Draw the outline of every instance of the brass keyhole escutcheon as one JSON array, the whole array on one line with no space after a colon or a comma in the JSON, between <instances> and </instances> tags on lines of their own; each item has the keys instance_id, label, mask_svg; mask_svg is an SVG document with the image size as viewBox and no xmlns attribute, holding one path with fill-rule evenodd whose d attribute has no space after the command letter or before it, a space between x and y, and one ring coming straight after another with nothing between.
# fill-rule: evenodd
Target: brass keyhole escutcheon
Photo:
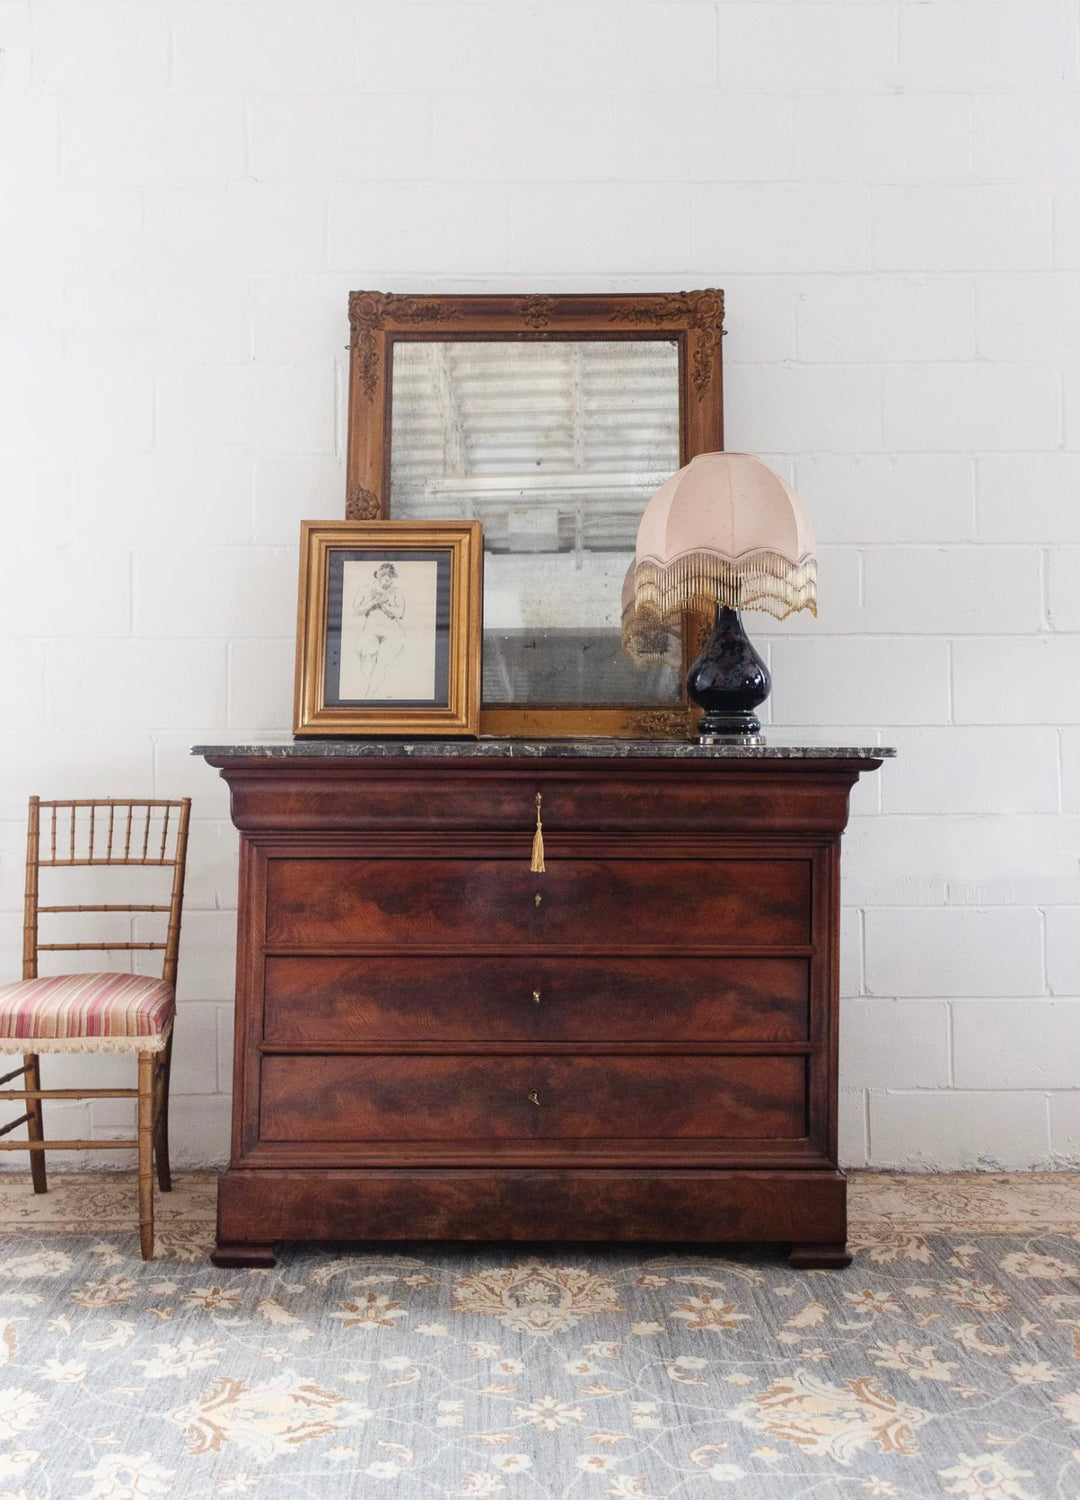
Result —
<instances>
[{"instance_id":1,"label":"brass keyhole escutcheon","mask_svg":"<svg viewBox=\"0 0 1080 1500\"><path fill-rule=\"evenodd\" d=\"M534 989L532 993L532 999L538 1006L541 1002L541 991Z\"/></svg>"},{"instance_id":2,"label":"brass keyhole escutcheon","mask_svg":"<svg viewBox=\"0 0 1080 1500\"><path fill-rule=\"evenodd\" d=\"M537 1090L531 1090L528 1094L528 1098L535 1106L539 1107L540 1101Z\"/></svg>"},{"instance_id":3,"label":"brass keyhole escutcheon","mask_svg":"<svg viewBox=\"0 0 1080 1500\"><path fill-rule=\"evenodd\" d=\"M543 897L541 893L537 892L534 897L534 904L538 909L542 903Z\"/></svg>"}]
</instances>

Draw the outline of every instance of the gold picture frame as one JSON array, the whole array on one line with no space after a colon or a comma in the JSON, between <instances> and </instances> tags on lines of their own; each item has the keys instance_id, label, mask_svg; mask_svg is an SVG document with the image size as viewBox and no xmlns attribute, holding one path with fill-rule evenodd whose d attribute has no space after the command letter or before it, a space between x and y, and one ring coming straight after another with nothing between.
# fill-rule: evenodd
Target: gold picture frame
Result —
<instances>
[{"instance_id":1,"label":"gold picture frame","mask_svg":"<svg viewBox=\"0 0 1080 1500\"><path fill-rule=\"evenodd\" d=\"M304 521L301 532L293 734L300 736L475 736L479 735L483 540L480 522Z\"/></svg>"}]
</instances>

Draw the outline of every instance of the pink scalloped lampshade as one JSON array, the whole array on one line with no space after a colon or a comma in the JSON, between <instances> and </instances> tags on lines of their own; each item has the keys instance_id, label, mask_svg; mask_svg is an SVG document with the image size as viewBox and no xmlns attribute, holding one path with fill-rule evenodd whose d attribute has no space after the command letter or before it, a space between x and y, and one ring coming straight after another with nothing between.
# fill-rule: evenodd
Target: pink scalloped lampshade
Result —
<instances>
[{"instance_id":1,"label":"pink scalloped lampshade","mask_svg":"<svg viewBox=\"0 0 1080 1500\"><path fill-rule=\"evenodd\" d=\"M742 453L719 452L699 455L664 483L649 501L638 529L634 576L635 608L665 620L687 610L714 606L763 609L780 618L805 607L816 614L816 560L812 530L802 502L796 492L756 457Z\"/></svg>"}]
</instances>

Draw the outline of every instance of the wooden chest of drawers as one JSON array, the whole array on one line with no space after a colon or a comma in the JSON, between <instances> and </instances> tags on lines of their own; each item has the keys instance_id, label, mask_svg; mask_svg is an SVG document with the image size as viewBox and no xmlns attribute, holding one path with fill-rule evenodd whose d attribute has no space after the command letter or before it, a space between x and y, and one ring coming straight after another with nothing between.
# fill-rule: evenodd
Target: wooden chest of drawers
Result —
<instances>
[{"instance_id":1,"label":"wooden chest of drawers","mask_svg":"<svg viewBox=\"0 0 1080 1500\"><path fill-rule=\"evenodd\" d=\"M292 1239L632 1239L697 1242L786 1240L796 1265L845 1264L845 1184L836 1162L836 1023L839 844L851 785L881 752L749 755L685 746L480 745L199 747L228 780L241 844L233 1151L219 1190L218 1264L272 1264L274 1241ZM542 800L547 870L529 870L537 793Z\"/></svg>"}]
</instances>

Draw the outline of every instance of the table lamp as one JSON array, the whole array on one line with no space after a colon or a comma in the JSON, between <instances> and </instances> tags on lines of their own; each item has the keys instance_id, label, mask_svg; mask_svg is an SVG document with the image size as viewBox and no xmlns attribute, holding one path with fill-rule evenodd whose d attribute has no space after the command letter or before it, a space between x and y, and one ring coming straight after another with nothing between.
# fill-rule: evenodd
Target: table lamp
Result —
<instances>
[{"instance_id":1,"label":"table lamp","mask_svg":"<svg viewBox=\"0 0 1080 1500\"><path fill-rule=\"evenodd\" d=\"M755 456L741 453L722 452L699 455L664 483L649 500L639 526L634 569L633 628L623 632L641 640L653 620L660 628L688 615L715 612L715 626L687 675L688 696L705 711L698 727L701 743L764 744L755 710L768 698L771 675L742 628L741 609L762 609L781 619L804 607L816 614L816 561L812 531L800 497Z\"/></svg>"}]
</instances>

